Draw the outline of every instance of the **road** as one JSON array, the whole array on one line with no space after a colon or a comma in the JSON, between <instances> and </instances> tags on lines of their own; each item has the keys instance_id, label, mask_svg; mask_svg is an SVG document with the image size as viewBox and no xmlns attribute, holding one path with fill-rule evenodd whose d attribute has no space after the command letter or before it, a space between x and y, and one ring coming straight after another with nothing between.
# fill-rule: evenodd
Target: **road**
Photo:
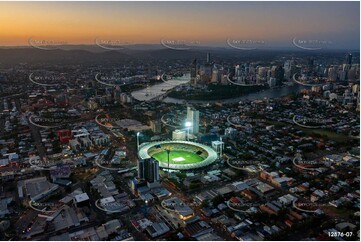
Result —
<instances>
[{"instance_id":1,"label":"road","mask_svg":"<svg viewBox=\"0 0 361 242\"><path fill-rule=\"evenodd\" d=\"M30 123L29 124L33 138L35 142L35 144L37 148L37 150L42 161L45 157L46 159L46 152L44 146L42 145L42 141L40 133L39 128L34 125Z\"/></svg>"}]
</instances>

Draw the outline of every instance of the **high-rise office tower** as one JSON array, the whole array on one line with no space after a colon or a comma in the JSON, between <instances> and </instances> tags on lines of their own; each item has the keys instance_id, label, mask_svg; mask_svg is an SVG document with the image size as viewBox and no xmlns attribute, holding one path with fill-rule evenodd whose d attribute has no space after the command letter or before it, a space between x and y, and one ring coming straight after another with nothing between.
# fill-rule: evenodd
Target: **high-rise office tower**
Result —
<instances>
[{"instance_id":1,"label":"high-rise office tower","mask_svg":"<svg viewBox=\"0 0 361 242\"><path fill-rule=\"evenodd\" d=\"M212 83L219 83L221 80L221 72L222 71L218 70L217 66L214 65L212 69L212 73L211 80Z\"/></svg>"},{"instance_id":2,"label":"high-rise office tower","mask_svg":"<svg viewBox=\"0 0 361 242\"><path fill-rule=\"evenodd\" d=\"M187 107L187 121L191 123L190 132L190 133L194 134L198 134L199 132L199 111L191 107Z\"/></svg>"},{"instance_id":3,"label":"high-rise office tower","mask_svg":"<svg viewBox=\"0 0 361 242\"><path fill-rule=\"evenodd\" d=\"M351 67L348 72L347 75L348 80L354 81L356 78L356 69L355 67Z\"/></svg>"},{"instance_id":4,"label":"high-rise office tower","mask_svg":"<svg viewBox=\"0 0 361 242\"><path fill-rule=\"evenodd\" d=\"M292 58L292 60L287 60L284 64L284 77L288 80L290 80L293 76L296 70L296 67L295 62Z\"/></svg>"},{"instance_id":5,"label":"high-rise office tower","mask_svg":"<svg viewBox=\"0 0 361 242\"><path fill-rule=\"evenodd\" d=\"M192 85L196 85L197 83L197 59L194 59L194 60L191 65L191 83Z\"/></svg>"},{"instance_id":6,"label":"high-rise office tower","mask_svg":"<svg viewBox=\"0 0 361 242\"><path fill-rule=\"evenodd\" d=\"M212 71L212 65L208 63L207 64L200 66L200 78L201 84L206 85L211 81Z\"/></svg>"},{"instance_id":7,"label":"high-rise office tower","mask_svg":"<svg viewBox=\"0 0 361 242\"><path fill-rule=\"evenodd\" d=\"M351 65L352 65L352 55L350 52L347 56L346 54L346 64Z\"/></svg>"},{"instance_id":8,"label":"high-rise office tower","mask_svg":"<svg viewBox=\"0 0 361 242\"><path fill-rule=\"evenodd\" d=\"M149 183L152 183L157 182L160 180L159 177L159 162L156 160L152 158L148 158L150 159L146 159L140 160L138 162L138 177L141 179L143 179Z\"/></svg>"},{"instance_id":9,"label":"high-rise office tower","mask_svg":"<svg viewBox=\"0 0 361 242\"><path fill-rule=\"evenodd\" d=\"M328 70L328 79L329 81L333 81L333 82L337 80L337 68L335 66L331 66Z\"/></svg>"},{"instance_id":10,"label":"high-rise office tower","mask_svg":"<svg viewBox=\"0 0 361 242\"><path fill-rule=\"evenodd\" d=\"M207 53L207 62L209 65L210 61L210 53Z\"/></svg>"},{"instance_id":11,"label":"high-rise office tower","mask_svg":"<svg viewBox=\"0 0 361 242\"><path fill-rule=\"evenodd\" d=\"M272 75L270 75L276 79L276 85L278 86L282 85L282 84L284 77L284 70L282 66L280 65L276 66L273 66L271 72L272 70Z\"/></svg>"},{"instance_id":12,"label":"high-rise office tower","mask_svg":"<svg viewBox=\"0 0 361 242\"><path fill-rule=\"evenodd\" d=\"M235 68L235 75L234 73L235 77L237 77L241 75L241 69L240 65L236 65Z\"/></svg>"}]
</instances>

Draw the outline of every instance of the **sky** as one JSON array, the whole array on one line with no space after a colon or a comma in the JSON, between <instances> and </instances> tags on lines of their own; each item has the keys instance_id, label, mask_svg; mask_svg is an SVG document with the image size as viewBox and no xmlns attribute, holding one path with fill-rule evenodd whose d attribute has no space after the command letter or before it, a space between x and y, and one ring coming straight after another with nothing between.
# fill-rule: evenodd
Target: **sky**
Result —
<instances>
[{"instance_id":1,"label":"sky","mask_svg":"<svg viewBox=\"0 0 361 242\"><path fill-rule=\"evenodd\" d=\"M332 48L348 48L359 49L360 37L360 2L341 2L0 2L0 46L28 45L29 38L71 44L94 44L96 39L139 44L159 44L161 39L177 41L184 41L201 45L224 45L227 39L236 39L262 41L275 46L290 46L294 38L307 40L314 39L332 42Z\"/></svg>"}]
</instances>

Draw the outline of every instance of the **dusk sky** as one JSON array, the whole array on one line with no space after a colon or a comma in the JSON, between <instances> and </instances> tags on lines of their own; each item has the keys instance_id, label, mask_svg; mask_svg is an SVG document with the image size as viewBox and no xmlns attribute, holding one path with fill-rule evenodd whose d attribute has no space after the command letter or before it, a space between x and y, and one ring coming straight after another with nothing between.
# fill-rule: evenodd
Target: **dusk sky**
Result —
<instances>
[{"instance_id":1,"label":"dusk sky","mask_svg":"<svg viewBox=\"0 0 361 242\"><path fill-rule=\"evenodd\" d=\"M144 43L159 43L162 38L178 40L196 41L204 45L215 45L222 46L227 38L262 40L276 46L290 46L293 38L326 40L332 42L332 48L348 48L359 49L360 11L359 2L0 2L0 46L11 45L27 45L29 38L42 39L65 42L69 44L93 44L96 38L105 38L130 42L139 44Z\"/></svg>"}]
</instances>

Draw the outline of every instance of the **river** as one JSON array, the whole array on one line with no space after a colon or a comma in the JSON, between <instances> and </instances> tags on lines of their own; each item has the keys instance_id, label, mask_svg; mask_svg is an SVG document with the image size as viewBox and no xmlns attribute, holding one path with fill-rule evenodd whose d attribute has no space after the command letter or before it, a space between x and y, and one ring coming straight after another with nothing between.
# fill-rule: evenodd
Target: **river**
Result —
<instances>
[{"instance_id":1,"label":"river","mask_svg":"<svg viewBox=\"0 0 361 242\"><path fill-rule=\"evenodd\" d=\"M250 100L250 101L263 99L266 98L278 98L289 95L290 94L299 92L300 90L307 89L311 89L311 87L304 86L297 84L295 84L291 86L284 86L276 88L268 89L264 90L254 93L247 94L236 98L227 99L219 100L204 101L198 100L186 100L178 99L167 97L163 100L163 102L168 103L185 103L183 102L192 103L212 103L216 102L227 103L233 103L238 102L244 100Z\"/></svg>"},{"instance_id":2,"label":"river","mask_svg":"<svg viewBox=\"0 0 361 242\"><path fill-rule=\"evenodd\" d=\"M159 97L166 94L168 91L180 85L188 83L190 80L190 74L187 74L180 77L176 77L172 79L159 84L156 84L140 90L134 91L131 94L133 98L139 101L148 101L155 100Z\"/></svg>"}]
</instances>

